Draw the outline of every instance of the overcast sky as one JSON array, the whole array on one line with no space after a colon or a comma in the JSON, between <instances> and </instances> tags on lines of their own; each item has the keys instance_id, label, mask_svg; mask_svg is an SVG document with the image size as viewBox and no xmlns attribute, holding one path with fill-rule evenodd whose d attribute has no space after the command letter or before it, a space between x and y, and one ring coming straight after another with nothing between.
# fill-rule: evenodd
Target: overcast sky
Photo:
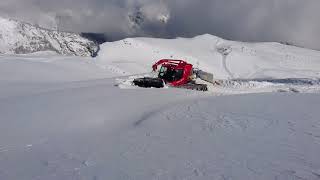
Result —
<instances>
[{"instance_id":1,"label":"overcast sky","mask_svg":"<svg viewBox=\"0 0 320 180\"><path fill-rule=\"evenodd\" d=\"M120 38L130 36L145 35L161 37L169 37L184 36L189 37L201 34L208 33L232 40L253 41L284 41L311 48L320 49L320 0L0 0L0 15L15 18L49 27L54 27L58 19L61 29L69 31L98 32L106 33L109 37ZM145 19L139 28L129 23L128 15L134 15L138 9L144 14ZM168 20L164 24L163 19Z\"/></svg>"}]
</instances>

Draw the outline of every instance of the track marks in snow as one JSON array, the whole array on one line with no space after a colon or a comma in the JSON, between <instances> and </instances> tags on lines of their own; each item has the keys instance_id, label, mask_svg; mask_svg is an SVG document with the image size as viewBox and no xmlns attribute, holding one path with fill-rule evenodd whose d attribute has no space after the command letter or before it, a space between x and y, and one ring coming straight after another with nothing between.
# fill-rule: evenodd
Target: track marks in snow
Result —
<instances>
[{"instance_id":1,"label":"track marks in snow","mask_svg":"<svg viewBox=\"0 0 320 180\"><path fill-rule=\"evenodd\" d=\"M168 105L162 107L145 113L136 121L133 124L134 127L138 127L146 122L151 121L157 117L163 117L161 119L171 123L183 123L187 121L191 121L196 123L194 124L198 126L199 131L207 131L213 133L218 130L222 129L225 131L236 131L243 132L252 130L256 130L256 131L260 129L271 128L279 123L278 121L267 117L270 115L262 114L252 114L248 113L244 114L238 113L231 113L225 114L217 111L213 108L210 112L206 106L206 101L190 100L190 101L182 102L185 104L180 103Z\"/></svg>"},{"instance_id":2,"label":"track marks in snow","mask_svg":"<svg viewBox=\"0 0 320 180\"><path fill-rule=\"evenodd\" d=\"M286 78L284 79L242 79L226 80L222 80L218 81L220 85L211 86L209 89L214 94L220 93L224 95L233 94L243 94L258 93L275 92L284 93L282 92L295 93L320 93L320 79L294 78Z\"/></svg>"},{"instance_id":3,"label":"track marks in snow","mask_svg":"<svg viewBox=\"0 0 320 180\"><path fill-rule=\"evenodd\" d=\"M235 131L240 130L240 132L242 132L249 131L253 129L255 130L267 128L271 128L274 124L278 124L273 119L269 119L266 117L253 114L243 114L231 113L229 114L221 114L214 116L214 114L208 114L209 118L207 117L204 123L204 127L203 129L211 132L215 132L217 130L222 129L230 131Z\"/></svg>"},{"instance_id":4,"label":"track marks in snow","mask_svg":"<svg viewBox=\"0 0 320 180\"><path fill-rule=\"evenodd\" d=\"M169 121L176 117L176 113L168 112L166 111L170 109L170 107L173 107L178 106L176 105L184 102L189 100L183 100L183 101L176 103L170 104L166 104L162 106L155 108L149 111L145 112L140 116L138 120L136 120L133 124L134 127L138 127L142 125L145 122L153 119L154 116L160 116L165 117L166 120ZM191 107L187 107L187 109L189 108Z\"/></svg>"},{"instance_id":5,"label":"track marks in snow","mask_svg":"<svg viewBox=\"0 0 320 180\"><path fill-rule=\"evenodd\" d=\"M142 114L141 118L139 120L135 121L133 125L135 126L133 127L137 127L141 125L143 125L141 124L148 120L159 111L157 110L153 111L152 111Z\"/></svg>"},{"instance_id":6,"label":"track marks in snow","mask_svg":"<svg viewBox=\"0 0 320 180\"><path fill-rule=\"evenodd\" d=\"M39 142L27 144L22 145L8 146L0 146L0 156L2 152L3 153L7 153L11 152L9 153L16 151L30 151L34 148L38 146L40 146L45 144L49 141L46 139L42 139L44 140L40 140Z\"/></svg>"},{"instance_id":7,"label":"track marks in snow","mask_svg":"<svg viewBox=\"0 0 320 180\"><path fill-rule=\"evenodd\" d=\"M227 73L229 75L229 79L234 79L234 75L233 74L230 70L227 65L227 56L225 55L222 56L222 61L224 69Z\"/></svg>"},{"instance_id":8,"label":"track marks in snow","mask_svg":"<svg viewBox=\"0 0 320 180\"><path fill-rule=\"evenodd\" d=\"M104 65L102 66L103 65L98 66L109 71L115 74L118 74L127 75L127 72L122 70L122 69L119 68L113 65Z\"/></svg>"},{"instance_id":9,"label":"track marks in snow","mask_svg":"<svg viewBox=\"0 0 320 180\"><path fill-rule=\"evenodd\" d=\"M221 55L222 57L222 64L225 71L229 76L229 79L234 79L234 75L233 74L229 68L227 64L227 60L228 54L229 56L232 51L232 49L230 45L218 45L217 50Z\"/></svg>"}]
</instances>

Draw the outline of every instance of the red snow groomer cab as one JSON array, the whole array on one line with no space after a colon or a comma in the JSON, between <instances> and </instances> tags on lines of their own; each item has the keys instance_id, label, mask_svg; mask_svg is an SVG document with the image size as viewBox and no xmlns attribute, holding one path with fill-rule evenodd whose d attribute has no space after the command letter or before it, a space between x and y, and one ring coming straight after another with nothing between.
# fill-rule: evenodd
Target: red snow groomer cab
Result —
<instances>
[{"instance_id":1,"label":"red snow groomer cab","mask_svg":"<svg viewBox=\"0 0 320 180\"><path fill-rule=\"evenodd\" d=\"M212 74L203 72L203 71L194 69L192 64L187 63L187 62L182 60L162 59L155 63L152 67L153 71L157 72L159 66L161 66L158 72L158 78L153 78L147 77L135 79L133 82L134 84L140 87L153 87L160 88L164 87L164 84L173 87L190 89L202 91L207 91L208 89L206 84L198 84L195 82L196 76L197 78L200 73L201 77L207 76L210 80ZM212 78L213 80L213 75Z\"/></svg>"},{"instance_id":2,"label":"red snow groomer cab","mask_svg":"<svg viewBox=\"0 0 320 180\"><path fill-rule=\"evenodd\" d=\"M160 60L152 66L153 70L153 71L157 71L159 65L160 66L161 65L159 72L158 77L164 80L166 84L168 84L172 86L179 86L184 85L190 82L191 79L193 74L193 65L186 62L182 60L177 60L164 59Z\"/></svg>"}]
</instances>

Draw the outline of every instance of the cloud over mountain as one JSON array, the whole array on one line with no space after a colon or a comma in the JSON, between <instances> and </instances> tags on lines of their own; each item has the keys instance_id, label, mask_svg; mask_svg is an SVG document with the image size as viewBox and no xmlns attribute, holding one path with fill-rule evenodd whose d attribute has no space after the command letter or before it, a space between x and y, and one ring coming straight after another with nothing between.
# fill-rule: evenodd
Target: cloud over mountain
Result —
<instances>
[{"instance_id":1,"label":"cloud over mountain","mask_svg":"<svg viewBox=\"0 0 320 180\"><path fill-rule=\"evenodd\" d=\"M230 39L248 41L283 41L293 43L311 48L320 49L320 44L318 36L320 31L320 21L316 18L320 17L320 1L316 0L284 0L280 1L276 0L204 0L200 1L188 0L75 0L5 0L0 2L0 15L19 19L51 28L58 27L63 30L70 31L94 32L105 33L112 38L115 39L131 36L152 36L161 37L192 36L205 33L210 33Z\"/></svg>"}]
</instances>

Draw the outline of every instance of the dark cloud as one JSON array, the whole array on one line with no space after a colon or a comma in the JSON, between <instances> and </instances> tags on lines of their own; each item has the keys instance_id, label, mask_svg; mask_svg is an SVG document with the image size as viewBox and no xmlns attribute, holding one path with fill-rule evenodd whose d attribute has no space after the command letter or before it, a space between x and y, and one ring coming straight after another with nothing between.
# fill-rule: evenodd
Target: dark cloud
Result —
<instances>
[{"instance_id":1,"label":"dark cloud","mask_svg":"<svg viewBox=\"0 0 320 180\"><path fill-rule=\"evenodd\" d=\"M184 36L188 37L200 34L209 33L229 39L248 41L283 41L320 50L319 33L320 35L320 10L320 0L314 0L205 0L120 0L2 0L0 3L0 15L11 17L53 28L58 22L60 29L70 31L80 31L105 33L114 39L137 35L163 37L169 37ZM131 22L129 16L134 16L140 14L136 12L141 12L143 20L138 20L136 24Z\"/></svg>"}]
</instances>

